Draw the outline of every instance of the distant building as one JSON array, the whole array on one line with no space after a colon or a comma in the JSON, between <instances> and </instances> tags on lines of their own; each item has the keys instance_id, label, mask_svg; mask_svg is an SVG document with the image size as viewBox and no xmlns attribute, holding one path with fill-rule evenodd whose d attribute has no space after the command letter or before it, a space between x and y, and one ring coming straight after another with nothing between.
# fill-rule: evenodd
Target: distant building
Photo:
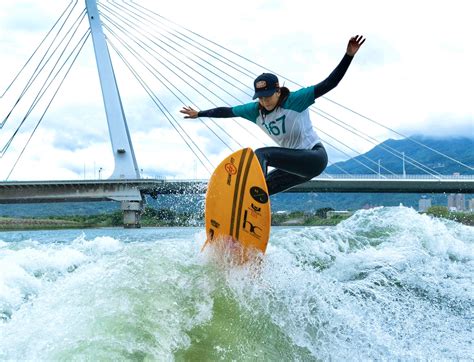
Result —
<instances>
[{"instance_id":1,"label":"distant building","mask_svg":"<svg viewBox=\"0 0 474 362\"><path fill-rule=\"evenodd\" d=\"M474 212L474 198L473 198L469 200L468 201L468 211L473 212Z\"/></svg>"},{"instance_id":2,"label":"distant building","mask_svg":"<svg viewBox=\"0 0 474 362\"><path fill-rule=\"evenodd\" d=\"M448 209L454 211L464 211L465 209L465 195L463 194L450 194L448 197Z\"/></svg>"},{"instance_id":3,"label":"distant building","mask_svg":"<svg viewBox=\"0 0 474 362\"><path fill-rule=\"evenodd\" d=\"M456 197L456 206L458 211L465 211L466 209L465 195L463 194L457 194Z\"/></svg>"},{"instance_id":4,"label":"distant building","mask_svg":"<svg viewBox=\"0 0 474 362\"><path fill-rule=\"evenodd\" d=\"M425 198L423 198L419 200L419 212L425 212L432 206L430 197L429 199Z\"/></svg>"}]
</instances>

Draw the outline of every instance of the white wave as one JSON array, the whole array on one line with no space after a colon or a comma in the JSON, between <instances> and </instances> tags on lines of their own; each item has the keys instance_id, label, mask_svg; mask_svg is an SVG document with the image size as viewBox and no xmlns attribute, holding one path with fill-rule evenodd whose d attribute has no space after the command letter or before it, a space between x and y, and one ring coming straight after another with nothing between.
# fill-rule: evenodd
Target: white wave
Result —
<instances>
[{"instance_id":1,"label":"white wave","mask_svg":"<svg viewBox=\"0 0 474 362\"><path fill-rule=\"evenodd\" d=\"M73 272L82 265L92 262L107 254L113 254L122 248L121 242L109 236L97 237L91 240L87 240L84 234L74 240L70 245L61 243L40 243L36 240L30 238L16 243L11 242L0 250L0 318L7 319L24 304L40 294L45 287L45 283L51 283Z\"/></svg>"},{"instance_id":2,"label":"white wave","mask_svg":"<svg viewBox=\"0 0 474 362\"><path fill-rule=\"evenodd\" d=\"M56 250L40 250L29 248L17 250L4 250L0 255L0 317L7 318L11 317L12 313L21 306L39 293L44 282L56 280L59 276L64 275L74 270L80 265L86 261L87 257L79 251L68 248Z\"/></svg>"},{"instance_id":3,"label":"white wave","mask_svg":"<svg viewBox=\"0 0 474 362\"><path fill-rule=\"evenodd\" d=\"M170 228L129 231L98 230L73 237L70 242L45 243L11 243L0 251L0 260L11 273L1 279L0 297L9 304L8 316L0 327L0 359L187 359L175 352L208 348L210 359L260 359L276 359L279 353L291 360L395 359L469 359L472 335L469 312L472 308L472 289L474 228L428 217L406 207L363 210L336 227L274 228L263 263L217 266L206 252L200 252L205 236L204 230Z\"/></svg>"},{"instance_id":4,"label":"white wave","mask_svg":"<svg viewBox=\"0 0 474 362\"><path fill-rule=\"evenodd\" d=\"M100 254L98 255L104 254L115 253L121 250L123 244L118 240L109 236L102 236L96 237L91 240L87 240L84 234L77 238L73 241L72 246L85 251L89 253Z\"/></svg>"},{"instance_id":5,"label":"white wave","mask_svg":"<svg viewBox=\"0 0 474 362\"><path fill-rule=\"evenodd\" d=\"M274 229L259 283L237 269L227 276L227 283L243 308L270 319L289 336L296 346L308 349L315 358L330 359L343 359L350 355L353 359L394 358L461 358L469 355L468 348L471 339L468 314L472 306L472 278L474 271L472 260L472 247L474 239L474 229L457 223L427 217L407 208L380 208L357 212L353 217L333 228Z\"/></svg>"},{"instance_id":6,"label":"white wave","mask_svg":"<svg viewBox=\"0 0 474 362\"><path fill-rule=\"evenodd\" d=\"M210 294L214 287L202 266L196 249L190 246L189 239L172 238L150 242L140 242L124 244L110 237L96 237L88 241L84 235L75 239L71 245L80 250L91 259L66 278L62 278L43 287L36 297L34 303L23 305L4 326L0 326L0 347L0 358L31 359L70 359L79 355L87 359L104 359L145 358L169 360L176 348L187 348L191 342L187 332L195 326L203 324L212 317L212 299ZM101 257L96 257L95 247L101 248Z\"/></svg>"}]
</instances>

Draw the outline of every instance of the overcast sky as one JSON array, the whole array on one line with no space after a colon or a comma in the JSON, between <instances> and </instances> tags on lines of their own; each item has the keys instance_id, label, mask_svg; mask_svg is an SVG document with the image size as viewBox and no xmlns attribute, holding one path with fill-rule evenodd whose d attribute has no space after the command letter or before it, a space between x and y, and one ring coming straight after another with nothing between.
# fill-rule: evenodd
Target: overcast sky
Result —
<instances>
[{"instance_id":1,"label":"overcast sky","mask_svg":"<svg viewBox=\"0 0 474 362\"><path fill-rule=\"evenodd\" d=\"M299 84L311 86L324 79L342 59L348 39L353 35L362 34L367 38L339 86L326 96L331 99L404 135L459 136L474 135L474 48L472 44L472 13L470 1L399 1L395 2L338 0L325 2L296 0L289 1L267 0L213 1L138 1L161 15ZM64 84L24 152L9 179L16 180L98 178L105 178L113 172L113 159L92 46L90 38ZM138 163L144 177L207 178L209 174L131 76L116 56L112 57ZM1 54L0 95L4 91L68 4L66 0L17 0L0 2L0 50ZM230 151L212 136L201 122L195 120L182 123L214 166ZM317 100L315 105L380 141L398 136L324 100ZM30 116L0 160L0 180L6 179L42 113ZM218 121L236 135L239 145L257 147L270 143L261 132L243 119L238 126L225 120ZM361 153L368 151L373 145L343 131L313 113L313 124ZM22 109L12 116L0 131L0 151L4 146L33 102L31 97ZM0 99L1 123L19 95L18 90L13 89ZM194 104L203 110L213 106L205 100L207 88L200 95L192 98ZM165 95L163 101L168 99L171 112L179 119L180 102ZM333 149L329 149L332 163L347 157ZM239 93L238 98L243 102L252 101L249 96ZM242 126L250 129L257 137L242 133ZM257 74L264 71L263 67L253 66L251 71ZM240 76L242 83L252 85L251 78ZM289 81L285 81L292 90L298 88ZM79 9L85 8L84 0L79 0ZM229 99L223 90L218 96ZM334 142L320 133L321 138ZM239 148L234 142L232 149Z\"/></svg>"}]
</instances>

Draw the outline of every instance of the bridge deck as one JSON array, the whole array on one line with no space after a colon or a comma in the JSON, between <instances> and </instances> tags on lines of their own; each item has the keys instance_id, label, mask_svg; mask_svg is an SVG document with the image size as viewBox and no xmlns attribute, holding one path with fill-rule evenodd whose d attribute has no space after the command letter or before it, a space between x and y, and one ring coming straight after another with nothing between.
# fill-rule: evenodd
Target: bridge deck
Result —
<instances>
[{"instance_id":1,"label":"bridge deck","mask_svg":"<svg viewBox=\"0 0 474 362\"><path fill-rule=\"evenodd\" d=\"M59 181L22 181L0 182L0 203L19 203L108 200L125 201L140 201L144 194L155 196L162 194L202 194L206 192L207 180L175 180L153 179L133 179L127 180L121 179L119 180L81 180ZM383 178L373 177L347 178L335 176L336 177L319 177L299 186L293 188L287 192L314 192L389 193L459 193L470 194L474 193L474 177L426 178L416 178L412 176L408 178Z\"/></svg>"}]
</instances>

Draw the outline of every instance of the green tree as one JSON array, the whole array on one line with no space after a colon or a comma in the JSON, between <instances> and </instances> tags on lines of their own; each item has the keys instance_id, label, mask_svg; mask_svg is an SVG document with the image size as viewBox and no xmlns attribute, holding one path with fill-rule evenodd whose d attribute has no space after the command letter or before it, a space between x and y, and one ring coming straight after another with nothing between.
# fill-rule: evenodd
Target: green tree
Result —
<instances>
[{"instance_id":1,"label":"green tree","mask_svg":"<svg viewBox=\"0 0 474 362\"><path fill-rule=\"evenodd\" d=\"M330 211L334 211L334 209L329 207L324 207L326 208L321 208L316 210L315 215L321 218L326 218L327 216L327 212Z\"/></svg>"},{"instance_id":2,"label":"green tree","mask_svg":"<svg viewBox=\"0 0 474 362\"><path fill-rule=\"evenodd\" d=\"M449 218L450 217L450 213L447 207L443 206L432 206L425 212L428 214L437 217Z\"/></svg>"}]
</instances>

